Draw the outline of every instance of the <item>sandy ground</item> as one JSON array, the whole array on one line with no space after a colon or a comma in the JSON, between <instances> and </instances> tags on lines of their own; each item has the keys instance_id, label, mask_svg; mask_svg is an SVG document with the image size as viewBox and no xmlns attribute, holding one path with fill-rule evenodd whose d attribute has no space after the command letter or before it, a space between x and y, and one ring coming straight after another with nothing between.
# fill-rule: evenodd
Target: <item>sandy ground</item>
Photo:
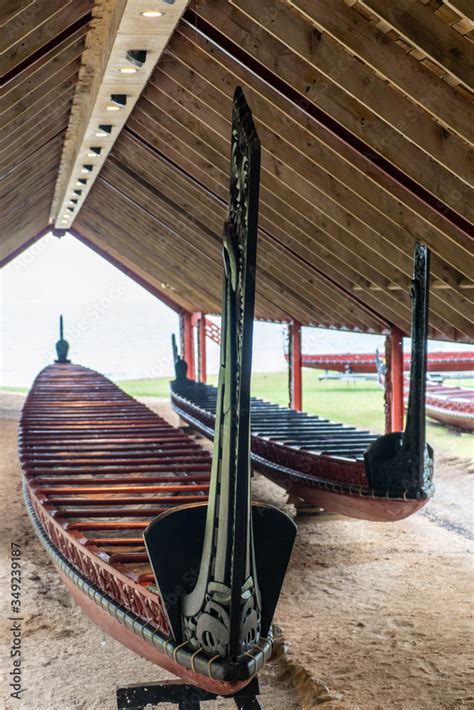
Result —
<instances>
[{"instance_id":1,"label":"sandy ground","mask_svg":"<svg viewBox=\"0 0 474 710\"><path fill-rule=\"evenodd\" d=\"M401 709L406 710L474 708L474 689L472 683L472 623L469 612L473 589L472 546L472 479L468 472L468 463L438 453L436 465L437 496L422 513L396 524L377 524L324 515L298 518L299 534L276 617L281 634L276 659L260 674L262 708L294 710L319 706L341 710ZM1 550L2 652L2 707L30 710L108 710L115 707L114 697L116 686L164 679L170 676L103 634L76 606L59 581L53 567L33 533L22 502L16 448L17 420L23 397L15 395L0 395L2 449L0 518L2 522ZM22 570L23 690L21 702L10 697L9 681L10 661L10 543L20 544ZM294 515L294 507L286 505L283 491L259 476L253 485L257 497L281 506ZM166 403L144 400L176 423ZM201 705L212 709L235 707L231 700Z\"/></svg>"}]
</instances>

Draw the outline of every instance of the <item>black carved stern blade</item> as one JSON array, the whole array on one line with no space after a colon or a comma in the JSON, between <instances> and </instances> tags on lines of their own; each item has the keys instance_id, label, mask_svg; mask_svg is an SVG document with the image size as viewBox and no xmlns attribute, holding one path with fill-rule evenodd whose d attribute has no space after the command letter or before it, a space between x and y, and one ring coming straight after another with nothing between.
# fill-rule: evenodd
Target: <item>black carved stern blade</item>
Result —
<instances>
[{"instance_id":1,"label":"black carved stern blade","mask_svg":"<svg viewBox=\"0 0 474 710\"><path fill-rule=\"evenodd\" d=\"M260 160L260 145L250 111L241 89L237 88L234 95L232 126L230 191L228 216L224 228L223 251L224 268L220 360L212 467L208 503L203 506L185 506L160 515L145 531L146 546L166 608L175 639L188 644L192 651L206 654L210 659L221 658L228 667L248 660L248 654L268 635L296 533L296 527L292 520L279 510L251 504L250 425L250 386L254 308ZM174 347L175 363L178 356Z\"/></svg>"},{"instance_id":2,"label":"black carved stern blade","mask_svg":"<svg viewBox=\"0 0 474 710\"><path fill-rule=\"evenodd\" d=\"M404 432L394 432L378 438L368 449L364 457L369 486L378 494L397 498L422 499L430 497L434 491L432 480L433 472L433 450L426 442L426 419L425 412L429 299L429 249L417 242L414 254L414 269L411 289L412 305L412 342L409 396L405 428Z\"/></svg>"}]
</instances>

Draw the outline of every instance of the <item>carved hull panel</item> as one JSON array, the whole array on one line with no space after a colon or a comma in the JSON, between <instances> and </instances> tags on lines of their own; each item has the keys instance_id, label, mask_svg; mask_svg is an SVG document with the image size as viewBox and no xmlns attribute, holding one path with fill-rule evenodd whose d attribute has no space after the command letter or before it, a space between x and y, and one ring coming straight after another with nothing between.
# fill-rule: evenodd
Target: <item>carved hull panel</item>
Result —
<instances>
[{"instance_id":1,"label":"carved hull panel","mask_svg":"<svg viewBox=\"0 0 474 710\"><path fill-rule=\"evenodd\" d=\"M142 657L195 686L200 687L207 691L222 695L229 695L233 694L246 685L249 681L224 682L202 677L202 675L186 669L174 662L171 658L148 643L122 624L96 604L76 586L69 579L59 568L58 571L60 577L71 595L88 616L101 628L108 634Z\"/></svg>"}]
</instances>

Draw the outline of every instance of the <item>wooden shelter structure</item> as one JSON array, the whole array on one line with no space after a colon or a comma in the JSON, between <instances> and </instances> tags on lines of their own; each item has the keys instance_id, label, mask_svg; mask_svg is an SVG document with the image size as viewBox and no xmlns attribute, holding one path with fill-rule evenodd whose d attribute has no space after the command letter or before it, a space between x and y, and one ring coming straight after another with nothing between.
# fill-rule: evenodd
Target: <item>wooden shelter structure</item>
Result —
<instances>
[{"instance_id":1,"label":"wooden shelter structure","mask_svg":"<svg viewBox=\"0 0 474 710\"><path fill-rule=\"evenodd\" d=\"M429 246L432 256L430 337L474 343L472 316L472 108L474 9L469 0L317 0L191 0L20 0L1 7L0 265L4 265L52 228L58 237L67 230L161 298L181 315L184 353L194 377L193 323L200 323L200 373L205 380L205 314L220 312L221 232L225 217L231 105L234 88L239 83L245 90L262 143L258 272L255 317L291 324L293 406L301 409L301 328L302 324L390 335L392 404L391 427L400 429L403 416L402 338L409 333L411 256L416 239Z\"/></svg>"}]
</instances>

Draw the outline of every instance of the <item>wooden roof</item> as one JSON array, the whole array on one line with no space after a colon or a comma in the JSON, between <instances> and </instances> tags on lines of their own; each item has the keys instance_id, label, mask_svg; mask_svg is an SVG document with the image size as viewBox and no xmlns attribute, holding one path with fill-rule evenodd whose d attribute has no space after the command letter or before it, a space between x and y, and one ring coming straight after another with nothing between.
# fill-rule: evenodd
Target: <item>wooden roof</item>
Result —
<instances>
[{"instance_id":1,"label":"wooden roof","mask_svg":"<svg viewBox=\"0 0 474 710\"><path fill-rule=\"evenodd\" d=\"M473 273L472 248L472 104L474 13L468 0L416 0L406 5L395 0L231 0L198 0L190 3L73 222L73 230L82 239L184 310L220 311L221 271L221 234L227 204L231 99L236 83L244 88L263 145L256 315L267 320L298 319L301 323L369 332L385 332L393 324L408 334L410 327L409 287L414 243L418 238L432 249L431 336L474 342L472 318ZM3 44L6 51L2 59L2 130L0 140L0 261L4 264L48 225L71 103L93 3L89 0L3 3ZM8 7L25 8L9 16Z\"/></svg>"}]
</instances>

